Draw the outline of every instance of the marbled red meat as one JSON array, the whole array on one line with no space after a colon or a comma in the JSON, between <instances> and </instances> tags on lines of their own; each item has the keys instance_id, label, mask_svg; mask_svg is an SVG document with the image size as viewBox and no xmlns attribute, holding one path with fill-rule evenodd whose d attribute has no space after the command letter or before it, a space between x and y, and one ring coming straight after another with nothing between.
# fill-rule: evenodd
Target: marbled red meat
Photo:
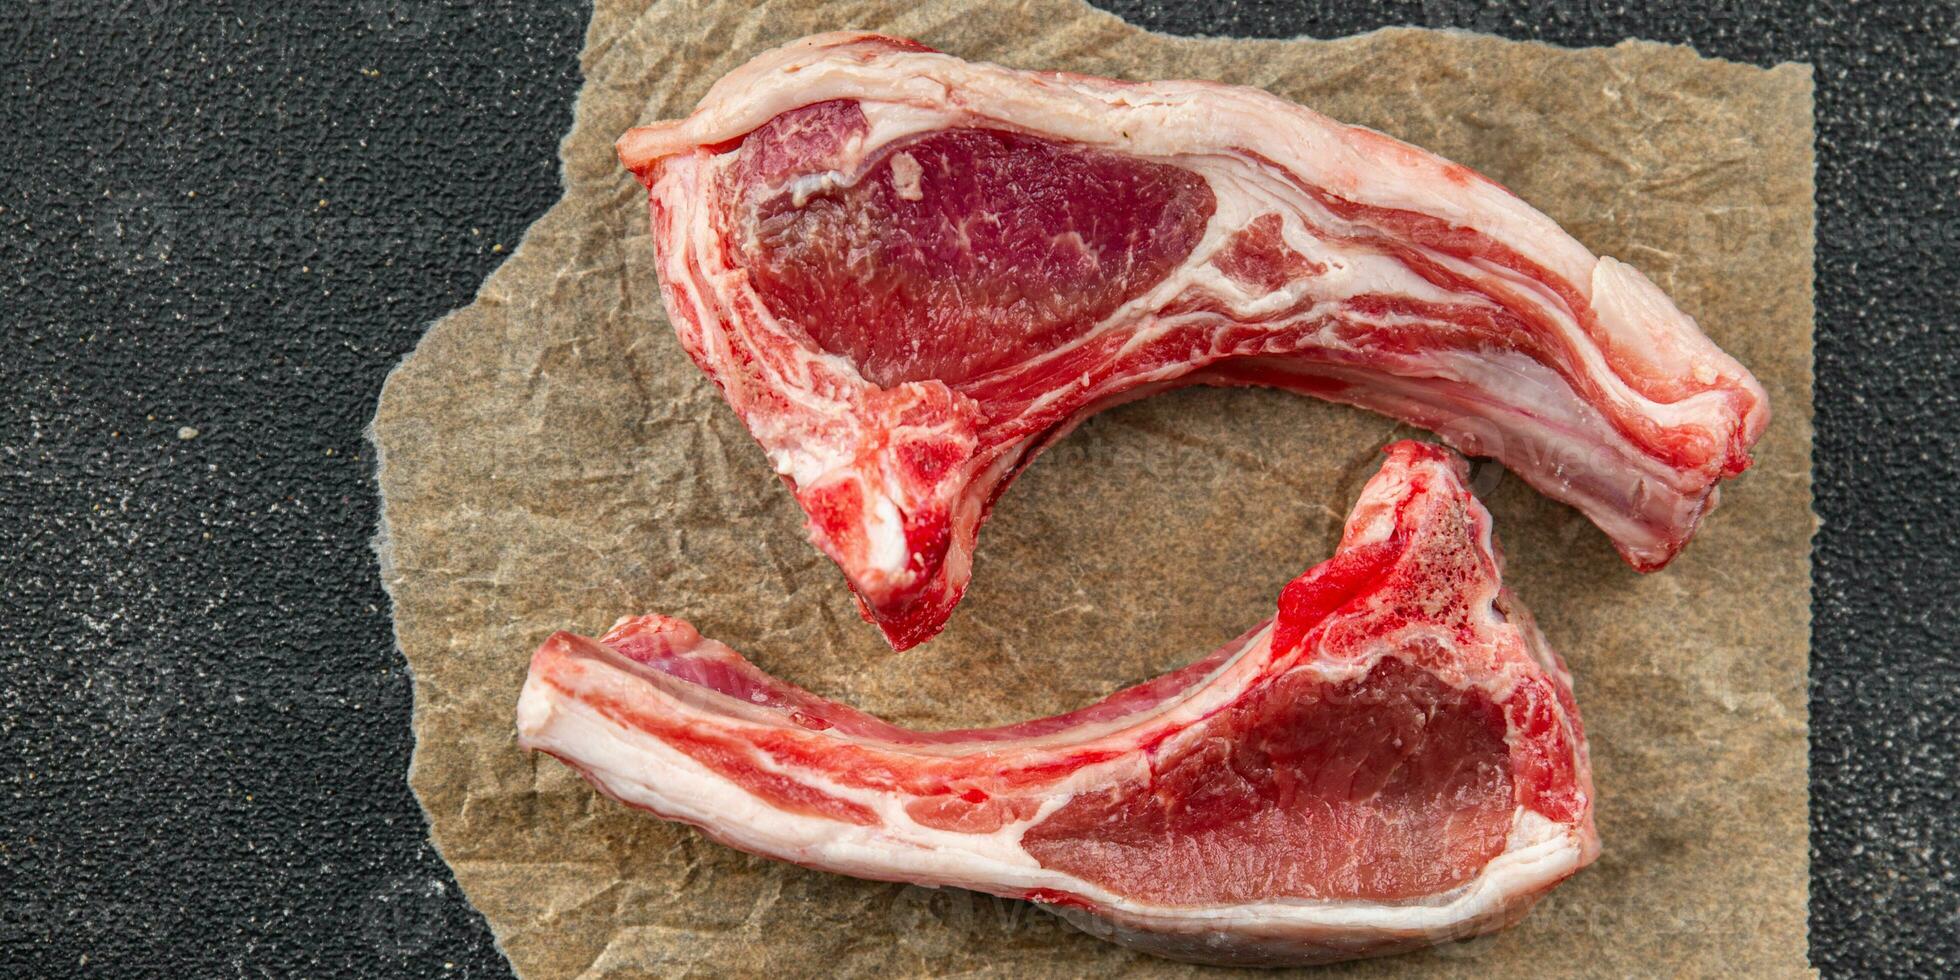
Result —
<instances>
[{"instance_id":1,"label":"marbled red meat","mask_svg":"<svg viewBox=\"0 0 1960 980\"><path fill-rule=\"evenodd\" d=\"M1641 570L1669 562L1717 500L1717 483L1742 471L1769 415L1761 386L1634 268L1589 252L1540 213L1479 174L1372 131L1342 125L1256 90L1198 82L1134 83L975 64L886 37L831 33L768 52L720 81L690 118L632 130L620 142L621 158L648 187L664 300L683 347L719 386L806 510L811 538L840 565L867 614L900 649L938 633L966 586L977 530L1005 485L1040 451L1091 412L1179 384L1269 385L1365 407L1429 429L1465 452L1496 457L1538 489L1585 512Z\"/></svg>"},{"instance_id":2,"label":"marbled red meat","mask_svg":"<svg viewBox=\"0 0 1960 980\"><path fill-rule=\"evenodd\" d=\"M813 191L788 180L737 174L743 197L734 216L731 248L771 315L802 327L820 348L844 356L873 384L884 386L935 379L951 385L1029 359L1074 340L1131 298L1163 281L1197 245L1214 208L1212 193L1202 178L1186 170L1009 131L953 128L894 141L867 162L855 184ZM850 140L816 150L805 135L814 126L839 134L862 134L864 117L855 102L831 102L782 113L746 139L739 154L771 163L801 151L802 168L849 165Z\"/></svg>"},{"instance_id":3,"label":"marbled red meat","mask_svg":"<svg viewBox=\"0 0 1960 980\"><path fill-rule=\"evenodd\" d=\"M1440 447L1398 442L1350 515L1338 553L1285 588L1275 617L1189 666L1064 715L990 729L915 733L777 680L682 622L657 615L624 620L598 641L560 632L536 651L518 708L521 743L565 760L607 794L758 854L861 877L963 887L1039 902L1093 933L1161 955L1225 963L1306 963L1396 951L1502 928L1598 852L1585 741L1565 670L1519 603L1503 590L1488 514L1466 488L1464 461Z\"/></svg>"},{"instance_id":4,"label":"marbled red meat","mask_svg":"<svg viewBox=\"0 0 1960 980\"><path fill-rule=\"evenodd\" d=\"M1151 761L1149 774L1091 793L1079 794L1023 835L1022 847L1042 864L1133 898L1174 905L1228 905L1278 897L1406 902L1450 890L1469 880L1505 848L1516 798L1508 773L1507 723L1501 710L1480 692L1461 692L1399 660L1386 659L1360 677L1332 683L1303 672L1288 673L1209 720L1205 738Z\"/></svg>"}]
</instances>

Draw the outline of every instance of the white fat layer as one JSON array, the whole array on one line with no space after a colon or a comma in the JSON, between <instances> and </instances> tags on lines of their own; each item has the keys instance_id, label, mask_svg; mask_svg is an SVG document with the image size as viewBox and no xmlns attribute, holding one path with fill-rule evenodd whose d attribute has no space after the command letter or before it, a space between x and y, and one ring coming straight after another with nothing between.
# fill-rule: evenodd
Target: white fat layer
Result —
<instances>
[{"instance_id":1,"label":"white fat layer","mask_svg":"<svg viewBox=\"0 0 1960 980\"><path fill-rule=\"evenodd\" d=\"M923 185L923 169L914 156L907 152L901 151L892 155L890 163L893 179L894 190L900 199L914 201L923 200L925 195Z\"/></svg>"},{"instance_id":2,"label":"white fat layer","mask_svg":"<svg viewBox=\"0 0 1960 980\"><path fill-rule=\"evenodd\" d=\"M1504 851L1469 882L1445 894L1411 903L1278 899L1221 907L1171 907L1135 900L1069 874L1044 868L1017 843L1021 828L1012 824L988 835L940 831L911 822L896 802L880 808L883 826L863 826L785 812L762 801L658 739L619 725L534 677L526 682L518 707L522 744L575 761L598 786L626 803L709 829L718 838L739 848L808 866L858 877L960 887L1017 897L1035 889L1061 889L1095 901L1110 917L1160 928L1255 927L1262 930L1343 928L1361 932L1441 929L1476 919L1519 897L1545 889L1582 866L1587 846L1576 829L1519 807ZM1061 804L1065 795L1050 800L1043 815Z\"/></svg>"},{"instance_id":3,"label":"white fat layer","mask_svg":"<svg viewBox=\"0 0 1960 980\"><path fill-rule=\"evenodd\" d=\"M867 58L829 53L850 39L832 36L777 49L720 80L690 118L637 131L634 152L656 156L740 136L786 110L833 99L856 99L868 109L900 105L908 115L890 131L900 133L926 128L914 114L935 109L958 124L1024 128L1023 120L1038 120L1040 134L1145 156L1170 157L1189 151L1231 153L1249 150L1296 168L1308 182L1369 204L1418 210L1463 224L1504 226L1505 238L1526 243L1545 265L1583 283L1592 256L1548 219L1493 183L1452 178L1447 161L1361 128L1345 126L1257 89L1182 81L1132 83L1073 76L1040 76L933 54L883 50ZM889 138L874 117L873 138Z\"/></svg>"}]
</instances>

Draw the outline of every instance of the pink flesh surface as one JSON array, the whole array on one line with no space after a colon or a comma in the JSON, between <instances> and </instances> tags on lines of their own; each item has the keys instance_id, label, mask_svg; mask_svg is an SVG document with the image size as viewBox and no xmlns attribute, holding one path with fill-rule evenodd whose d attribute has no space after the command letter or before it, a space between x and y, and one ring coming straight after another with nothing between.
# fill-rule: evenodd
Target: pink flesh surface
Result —
<instances>
[{"instance_id":1,"label":"pink flesh surface","mask_svg":"<svg viewBox=\"0 0 1960 980\"><path fill-rule=\"evenodd\" d=\"M664 299L683 347L722 390L806 510L811 539L841 566L864 611L901 650L936 635L963 594L980 525L1015 474L1091 412L1182 384L1264 384L1371 409L1429 429L1463 451L1495 457L1540 491L1580 508L1640 570L1666 565L1717 501L1717 484L1743 470L1769 416L1761 387L1635 269L1595 255L1502 188L1467 168L1255 91L1197 82L1134 83L976 65L886 37L840 34L808 39L765 54L720 82L691 118L635 129L621 141L621 157L647 185Z\"/></svg>"},{"instance_id":2,"label":"pink flesh surface","mask_svg":"<svg viewBox=\"0 0 1960 980\"><path fill-rule=\"evenodd\" d=\"M804 173L865 128L857 104L831 102L783 113L745 140L740 151L750 172L743 186L736 247L771 313L804 328L821 348L847 357L868 380L885 387L924 378L956 383L1029 358L1081 336L1123 303L1158 283L1190 254L1215 206L1207 183L1189 171L1013 132L984 129L944 130L890 144L853 184L800 195L773 179L779 161L796 157ZM827 134L833 142L819 143L811 133Z\"/></svg>"}]
</instances>

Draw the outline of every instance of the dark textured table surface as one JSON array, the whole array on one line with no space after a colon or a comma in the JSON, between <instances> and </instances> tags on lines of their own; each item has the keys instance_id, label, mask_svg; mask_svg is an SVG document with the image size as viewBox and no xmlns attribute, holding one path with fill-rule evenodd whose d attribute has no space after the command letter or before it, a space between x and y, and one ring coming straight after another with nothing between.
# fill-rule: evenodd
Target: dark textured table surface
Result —
<instances>
[{"instance_id":1,"label":"dark textured table surface","mask_svg":"<svg viewBox=\"0 0 1960 980\"><path fill-rule=\"evenodd\" d=\"M362 435L382 379L432 319L460 305L558 194L556 142L568 126L587 11L579 4L418 0L211 4L156 0L14 0L0 8L0 577L0 975L507 975L489 935L431 849L405 779L410 691L368 545L375 518L372 459ZM1133 22L1178 33L1335 36L1389 24L1451 26L1581 46L1643 36L1758 65L1798 59L1818 66L1817 511L1812 723L1813 962L1828 975L1953 976L1960 968L1960 660L1960 526L1951 513L1959 391L1960 13L1954 2L1740 4L1711 14L1699 3L1109 2Z\"/></svg>"}]
</instances>

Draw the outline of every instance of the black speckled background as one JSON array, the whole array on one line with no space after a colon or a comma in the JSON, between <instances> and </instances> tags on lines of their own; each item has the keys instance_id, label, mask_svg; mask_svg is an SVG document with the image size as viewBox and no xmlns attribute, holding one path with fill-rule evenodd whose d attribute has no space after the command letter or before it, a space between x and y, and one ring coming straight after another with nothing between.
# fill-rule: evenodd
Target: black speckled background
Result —
<instances>
[{"instance_id":1,"label":"black speckled background","mask_svg":"<svg viewBox=\"0 0 1960 980\"><path fill-rule=\"evenodd\" d=\"M407 783L409 690L368 546L376 510L364 429L383 377L432 319L461 304L558 193L556 142L569 123L586 11L579 3L378 0L190 3L177 0L10 0L0 13L0 658L0 975L506 976L509 971L430 847ZM1813 960L1828 976L1951 976L1960 971L1960 557L1960 524L1951 516L1960 402L1960 4L1941 2L1748 4L1434 1L1104 2L1144 26L1181 33L1333 36L1395 23L1458 27L1579 46L1641 36L1757 64L1803 59L1818 66L1817 546L1812 720Z\"/></svg>"}]
</instances>

